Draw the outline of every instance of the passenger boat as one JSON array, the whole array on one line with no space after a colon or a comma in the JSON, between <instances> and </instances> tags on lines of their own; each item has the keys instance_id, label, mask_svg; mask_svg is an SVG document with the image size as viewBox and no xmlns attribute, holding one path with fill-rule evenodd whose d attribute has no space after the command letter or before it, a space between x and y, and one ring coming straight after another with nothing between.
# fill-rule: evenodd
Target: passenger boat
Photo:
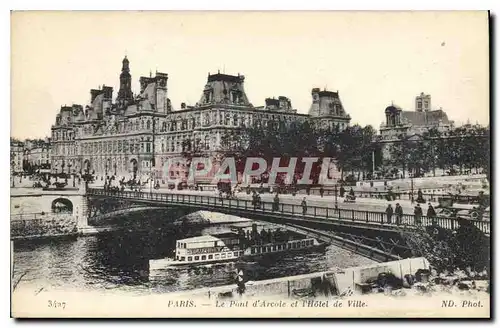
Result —
<instances>
[{"instance_id":1,"label":"passenger boat","mask_svg":"<svg viewBox=\"0 0 500 328\"><path fill-rule=\"evenodd\" d=\"M149 261L149 265L150 271L177 267L206 266L216 265L220 263L241 261L274 254L303 250L320 248L327 245L319 242L314 238L306 238L290 240L277 241L266 243L254 243L233 232L209 235L205 235L178 240L176 242L175 258L168 258Z\"/></svg>"}]
</instances>

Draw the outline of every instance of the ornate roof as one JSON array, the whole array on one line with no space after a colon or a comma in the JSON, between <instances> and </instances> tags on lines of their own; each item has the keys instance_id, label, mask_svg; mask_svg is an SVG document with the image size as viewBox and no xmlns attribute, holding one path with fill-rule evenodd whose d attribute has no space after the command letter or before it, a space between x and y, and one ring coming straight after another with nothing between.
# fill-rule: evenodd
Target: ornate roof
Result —
<instances>
[{"instance_id":1,"label":"ornate roof","mask_svg":"<svg viewBox=\"0 0 500 328\"><path fill-rule=\"evenodd\" d=\"M219 104L221 103L226 104L230 104L242 106L252 106L249 101L244 90L244 81L245 77L242 75L232 76L234 75L221 74L220 72L212 75L208 74L207 82L205 86L198 105Z\"/></svg>"},{"instance_id":2,"label":"ornate roof","mask_svg":"<svg viewBox=\"0 0 500 328\"><path fill-rule=\"evenodd\" d=\"M401 118L403 122L410 123L415 126L423 126L441 123L448 124L450 122L446 113L442 110L435 110L431 111L425 111L421 112L413 111L401 111Z\"/></svg>"}]
</instances>

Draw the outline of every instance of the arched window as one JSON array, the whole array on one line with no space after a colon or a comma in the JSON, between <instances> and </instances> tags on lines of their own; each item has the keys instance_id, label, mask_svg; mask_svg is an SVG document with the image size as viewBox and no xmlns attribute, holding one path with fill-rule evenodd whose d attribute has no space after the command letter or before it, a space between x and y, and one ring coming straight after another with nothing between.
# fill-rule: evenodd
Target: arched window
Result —
<instances>
[{"instance_id":1,"label":"arched window","mask_svg":"<svg viewBox=\"0 0 500 328\"><path fill-rule=\"evenodd\" d=\"M166 122L162 122L162 126L161 131L163 132L167 130L167 123Z\"/></svg>"},{"instance_id":2,"label":"arched window","mask_svg":"<svg viewBox=\"0 0 500 328\"><path fill-rule=\"evenodd\" d=\"M233 125L236 126L238 125L238 116L235 112L235 114L233 114Z\"/></svg>"},{"instance_id":3,"label":"arched window","mask_svg":"<svg viewBox=\"0 0 500 328\"><path fill-rule=\"evenodd\" d=\"M204 145L206 150L210 150L210 139L208 135L206 135L204 139Z\"/></svg>"},{"instance_id":4,"label":"arched window","mask_svg":"<svg viewBox=\"0 0 500 328\"><path fill-rule=\"evenodd\" d=\"M148 119L147 124L147 125L146 129L149 130L150 130L150 127L151 123Z\"/></svg>"}]
</instances>

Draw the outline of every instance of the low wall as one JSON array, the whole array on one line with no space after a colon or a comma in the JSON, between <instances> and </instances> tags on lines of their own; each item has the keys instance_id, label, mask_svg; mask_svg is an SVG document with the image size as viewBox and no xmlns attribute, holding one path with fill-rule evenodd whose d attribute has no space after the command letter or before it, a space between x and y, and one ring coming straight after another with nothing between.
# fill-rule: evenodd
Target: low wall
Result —
<instances>
[{"instance_id":1,"label":"low wall","mask_svg":"<svg viewBox=\"0 0 500 328\"><path fill-rule=\"evenodd\" d=\"M61 236L76 235L77 231L77 223L75 217L71 214L57 214L49 213L34 219L23 219L11 220L11 239L27 239L49 237Z\"/></svg>"},{"instance_id":2,"label":"low wall","mask_svg":"<svg viewBox=\"0 0 500 328\"><path fill-rule=\"evenodd\" d=\"M420 269L429 269L430 266L428 261L422 257L414 258L388 262L367 266L351 268L335 273L336 282L338 290L342 293L344 291L350 288L355 291L356 284L364 283L372 279L376 279L380 273L391 273L398 278L403 280L404 276L408 274L414 275Z\"/></svg>"},{"instance_id":3,"label":"low wall","mask_svg":"<svg viewBox=\"0 0 500 328\"><path fill-rule=\"evenodd\" d=\"M356 292L356 284L364 283L368 280L377 278L380 272L391 273L401 279L407 274L414 275L420 269L429 269L429 263L425 258L421 257L375 264L366 266L349 268L341 271L329 271L258 281L247 282L245 293L246 297L272 296L278 299L283 298L290 297L294 290L307 289L316 289L316 291L324 292L324 288L332 287L339 295L349 289ZM218 298L231 292L233 297L237 296L237 289L236 284L224 286L198 289L169 294L174 297L195 297Z\"/></svg>"}]
</instances>

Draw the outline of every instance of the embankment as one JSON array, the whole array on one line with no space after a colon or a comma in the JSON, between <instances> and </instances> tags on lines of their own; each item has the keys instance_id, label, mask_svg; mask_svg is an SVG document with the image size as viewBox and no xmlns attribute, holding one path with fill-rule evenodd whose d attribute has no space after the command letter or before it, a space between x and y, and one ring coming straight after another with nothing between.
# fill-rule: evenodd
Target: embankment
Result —
<instances>
[{"instance_id":1,"label":"embankment","mask_svg":"<svg viewBox=\"0 0 500 328\"><path fill-rule=\"evenodd\" d=\"M29 239L33 239L77 235L78 231L77 226L77 222L72 214L58 214L50 213L48 214L40 215L36 218L11 220L10 226L11 228L11 240Z\"/></svg>"}]
</instances>

